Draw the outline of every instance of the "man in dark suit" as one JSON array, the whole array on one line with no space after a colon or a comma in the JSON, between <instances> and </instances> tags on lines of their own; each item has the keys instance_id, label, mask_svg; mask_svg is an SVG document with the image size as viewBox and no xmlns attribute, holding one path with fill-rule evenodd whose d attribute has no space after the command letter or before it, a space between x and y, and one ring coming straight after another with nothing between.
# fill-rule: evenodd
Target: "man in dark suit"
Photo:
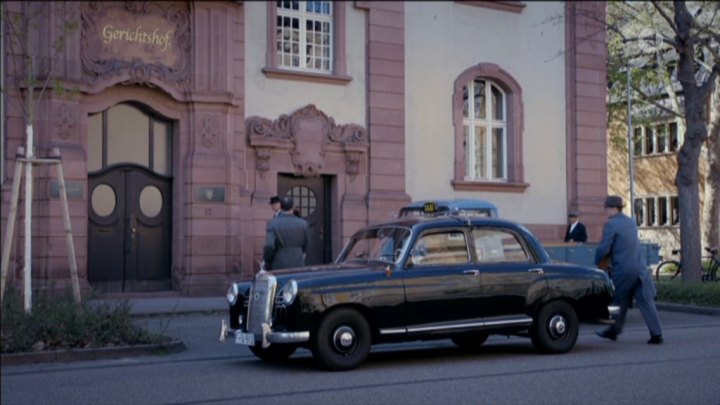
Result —
<instances>
[{"instance_id":1,"label":"man in dark suit","mask_svg":"<svg viewBox=\"0 0 720 405\"><path fill-rule=\"evenodd\" d=\"M612 280L615 287L615 292L612 304L620 307L620 312L617 317L613 316L615 323L602 332L597 332L598 336L615 341L622 331L627 310L633 297L645 321L650 333L649 344L659 344L663 342L662 332L658 317L654 300L656 295L655 285L644 261L637 228L635 221L622 213L622 209L624 205L622 198L618 196L608 196L604 204L609 219L604 226L602 239L596 251L595 258L596 265L600 263L609 255L612 266Z\"/></svg>"},{"instance_id":2,"label":"man in dark suit","mask_svg":"<svg viewBox=\"0 0 720 405\"><path fill-rule=\"evenodd\" d=\"M280 198L280 211L276 217L269 221L267 227L266 240L263 251L263 258L270 270L276 270L284 268L297 267L305 266L305 257L307 252L310 237L309 232L309 227L306 221L302 218L295 216L292 211L293 205L293 200L289 197Z\"/></svg>"},{"instance_id":3,"label":"man in dark suit","mask_svg":"<svg viewBox=\"0 0 720 405\"><path fill-rule=\"evenodd\" d=\"M566 234L563 242L576 242L587 243L587 233L585 225L579 222L578 218L579 214L577 211L570 211L568 215L568 221L569 223L566 229Z\"/></svg>"}]
</instances>

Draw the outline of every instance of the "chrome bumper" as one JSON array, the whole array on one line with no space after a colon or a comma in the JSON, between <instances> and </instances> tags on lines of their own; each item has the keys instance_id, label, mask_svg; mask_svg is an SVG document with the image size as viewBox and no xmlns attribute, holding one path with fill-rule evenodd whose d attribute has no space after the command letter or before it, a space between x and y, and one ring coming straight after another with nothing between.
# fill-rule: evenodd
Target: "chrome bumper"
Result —
<instances>
[{"instance_id":1,"label":"chrome bumper","mask_svg":"<svg viewBox=\"0 0 720 405\"><path fill-rule=\"evenodd\" d=\"M620 311L620 307L619 306L609 305L608 308L608 318L603 318L598 320L598 323L603 324L611 325L615 324L615 320L612 318L617 315L618 315Z\"/></svg>"},{"instance_id":2,"label":"chrome bumper","mask_svg":"<svg viewBox=\"0 0 720 405\"><path fill-rule=\"evenodd\" d=\"M610 316L618 315L620 312L620 306L610 305L608 307L608 312Z\"/></svg>"},{"instance_id":3,"label":"chrome bumper","mask_svg":"<svg viewBox=\"0 0 720 405\"><path fill-rule=\"evenodd\" d=\"M308 341L310 337L309 331L291 332L278 332L272 331L267 323L263 323L262 326L263 333L262 334L262 347L266 348L272 343L286 344L289 343L299 343ZM228 324L225 320L222 320L219 341L224 343L229 336L234 338L237 333L242 331L230 328Z\"/></svg>"}]
</instances>

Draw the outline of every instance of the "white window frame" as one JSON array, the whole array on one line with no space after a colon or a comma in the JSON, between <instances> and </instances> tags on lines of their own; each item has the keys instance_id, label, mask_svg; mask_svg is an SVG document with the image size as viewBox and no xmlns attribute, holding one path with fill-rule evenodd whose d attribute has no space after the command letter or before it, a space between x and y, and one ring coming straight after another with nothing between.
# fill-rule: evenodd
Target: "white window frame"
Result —
<instances>
[{"instance_id":1,"label":"white window frame","mask_svg":"<svg viewBox=\"0 0 720 405\"><path fill-rule=\"evenodd\" d=\"M649 195L636 197L636 200L642 200L642 215L638 216L639 222L638 226L648 228L677 227L679 223L673 223L672 203L672 199L678 197L677 194L663 194L659 195ZM665 203L666 223L659 223L659 217L660 199L665 197ZM653 213L653 222L650 224L649 217L648 200L651 200ZM633 205L634 210L635 205Z\"/></svg>"},{"instance_id":2,"label":"white window frame","mask_svg":"<svg viewBox=\"0 0 720 405\"><path fill-rule=\"evenodd\" d=\"M477 77L466 84L468 98L467 103L468 107L467 116L463 116L463 126L467 134L467 158L465 170L465 180L497 181L506 182L508 177L507 166L508 161L507 140L507 95L497 83L482 77ZM475 177L475 169L477 158L474 153L477 140L476 127L484 127L486 136L484 144L485 158L484 167L485 177ZM502 129L502 176L493 177L493 153L492 146L495 129ZM474 93L476 80L482 80L485 84L485 119L475 118L475 110ZM494 119L492 112L492 88L498 90L502 97L503 116L501 120Z\"/></svg>"},{"instance_id":3,"label":"white window frame","mask_svg":"<svg viewBox=\"0 0 720 405\"><path fill-rule=\"evenodd\" d=\"M633 128L640 129L640 133L638 145L633 146L635 150L634 157L646 156L652 156L668 154L677 152L682 144L682 135L679 131L680 125L674 120L638 125ZM675 124L676 130L677 146L676 150L671 150L671 144L672 140L671 131L671 124ZM661 128L665 137L665 144L663 150L658 150L658 145L657 138ZM651 152L647 151L647 145L651 145Z\"/></svg>"},{"instance_id":4,"label":"white window frame","mask_svg":"<svg viewBox=\"0 0 720 405\"><path fill-rule=\"evenodd\" d=\"M277 54L278 67L284 69L328 74L333 72L335 54L334 56L335 26L334 21L335 5L333 1L310 2L306 1L296 1L299 5L297 10L290 10L277 6L277 17L274 23L275 30L282 29L277 23L277 18L285 18L298 19L299 38L299 54L297 54L299 66L292 66L292 60L294 53L290 53L291 62L288 66L284 60L285 53L281 50L277 50L277 43L282 41L283 34L276 36L276 43L273 45ZM307 24L308 20L320 22L322 24L327 23L329 26L328 38L329 36L327 65L320 68L308 67L307 52L308 43L307 40ZM307 11L307 3L324 3L329 9L329 14L323 14ZM290 1L290 3L295 3L295 1ZM324 56L320 58L324 61ZM313 57L312 62L316 59Z\"/></svg>"}]
</instances>

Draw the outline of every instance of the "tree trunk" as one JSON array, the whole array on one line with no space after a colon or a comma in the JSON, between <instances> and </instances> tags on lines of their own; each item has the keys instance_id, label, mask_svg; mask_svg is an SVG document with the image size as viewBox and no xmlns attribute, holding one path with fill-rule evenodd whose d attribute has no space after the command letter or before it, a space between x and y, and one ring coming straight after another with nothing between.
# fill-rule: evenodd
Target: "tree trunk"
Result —
<instances>
[{"instance_id":1,"label":"tree trunk","mask_svg":"<svg viewBox=\"0 0 720 405\"><path fill-rule=\"evenodd\" d=\"M693 24L693 17L689 12L684 1L674 1L674 18L676 25L675 47L679 54L678 79L683 89L685 115L687 128L682 146L677 156L678 166L676 181L679 197L679 205L682 276L684 281L699 281L701 277L701 265L699 183L699 158L703 144L707 137L707 115L704 110L705 104L708 100L708 87L697 83L695 67L695 47L697 39L691 32ZM716 80L712 73L709 80Z\"/></svg>"},{"instance_id":2,"label":"tree trunk","mask_svg":"<svg viewBox=\"0 0 720 405\"><path fill-rule=\"evenodd\" d=\"M678 156L678 169L676 177L676 184L678 188L679 204L679 214L681 249L681 260L683 281L700 281L701 275L700 269L701 263L700 216L699 173L698 169L701 149L701 143L697 141L702 138L704 124L692 123L688 119L688 129L685 135L685 140ZM693 102L686 97L685 103Z\"/></svg>"}]
</instances>

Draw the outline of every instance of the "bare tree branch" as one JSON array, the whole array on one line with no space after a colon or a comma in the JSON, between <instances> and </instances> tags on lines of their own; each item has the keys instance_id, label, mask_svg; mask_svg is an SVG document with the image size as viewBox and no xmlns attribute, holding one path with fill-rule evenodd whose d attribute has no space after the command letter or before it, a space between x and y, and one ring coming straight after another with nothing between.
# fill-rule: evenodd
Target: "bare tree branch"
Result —
<instances>
[{"instance_id":1,"label":"bare tree branch","mask_svg":"<svg viewBox=\"0 0 720 405\"><path fill-rule=\"evenodd\" d=\"M652 1L652 4L658 13L668 24L668 25L673 31L676 35L680 35L677 28L673 17L668 14L663 8L661 3L657 1Z\"/></svg>"}]
</instances>

